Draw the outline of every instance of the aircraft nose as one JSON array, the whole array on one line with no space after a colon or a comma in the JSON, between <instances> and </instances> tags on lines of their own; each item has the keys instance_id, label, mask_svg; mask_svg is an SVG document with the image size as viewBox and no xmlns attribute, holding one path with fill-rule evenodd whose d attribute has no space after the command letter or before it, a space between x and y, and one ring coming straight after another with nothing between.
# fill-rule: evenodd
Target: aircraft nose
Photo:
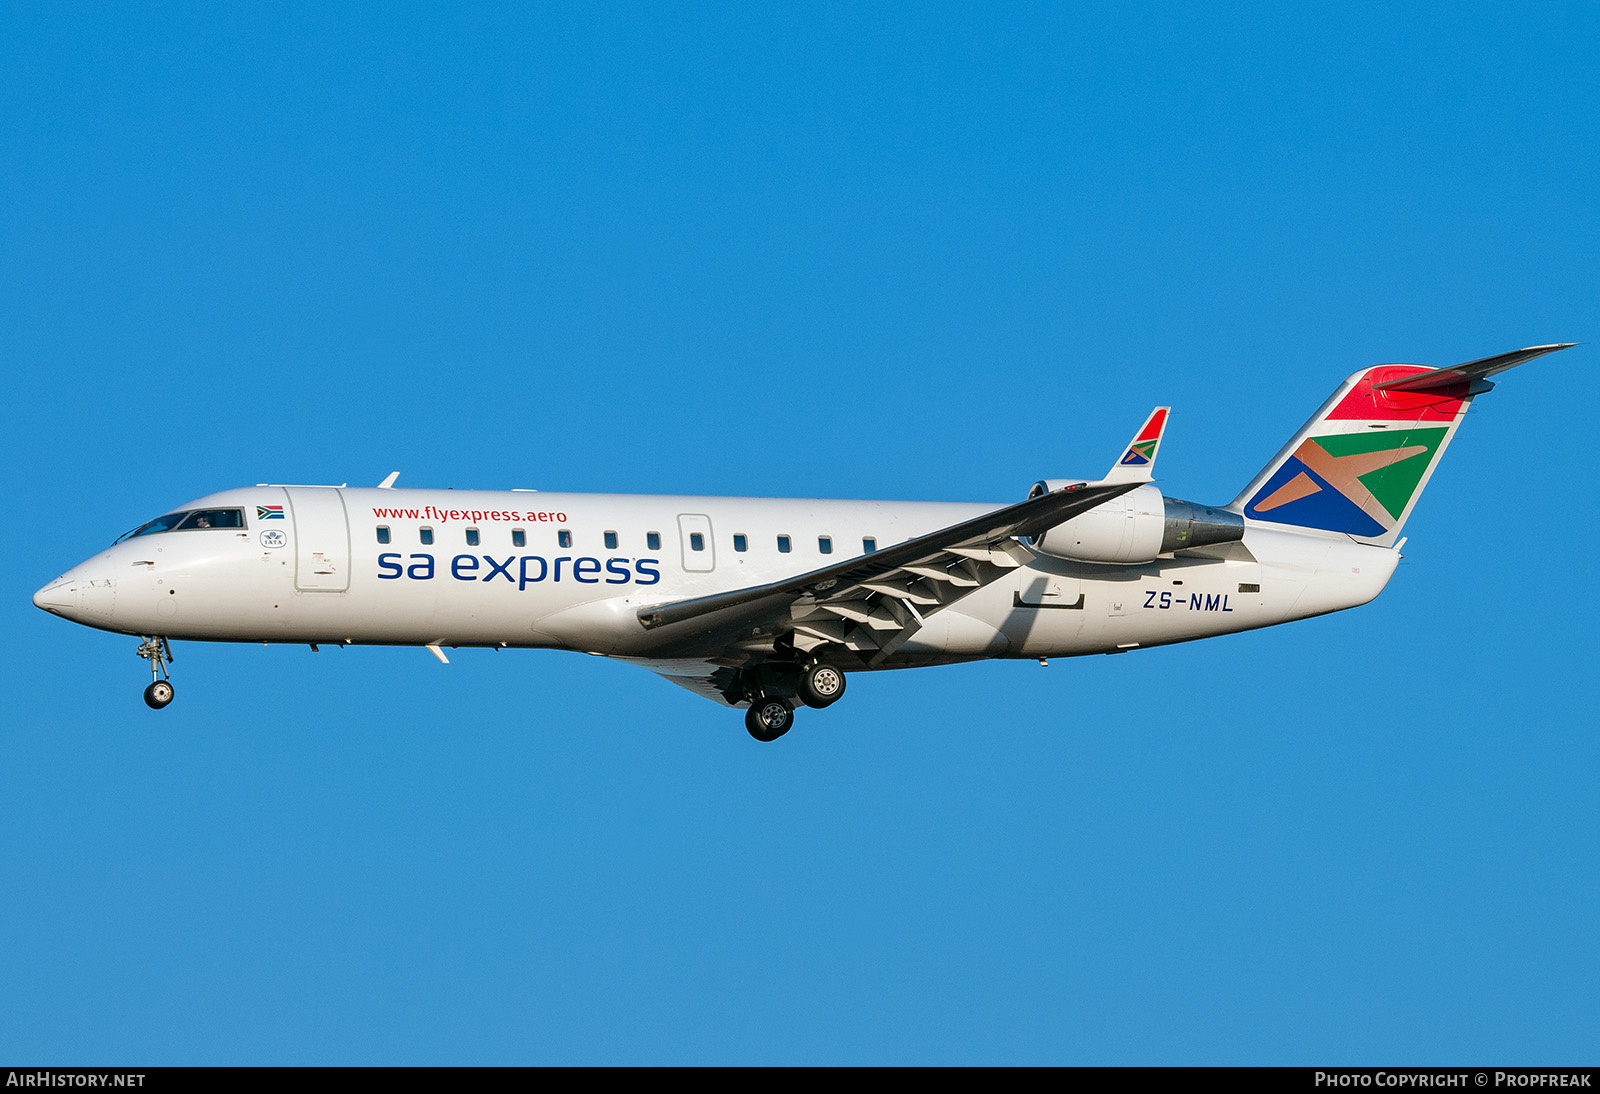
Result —
<instances>
[{"instance_id":1,"label":"aircraft nose","mask_svg":"<svg viewBox=\"0 0 1600 1094\"><path fill-rule=\"evenodd\" d=\"M33 603L42 609L76 622L96 625L110 621L116 612L117 582L110 577L102 576L83 567L78 567L40 589L33 596Z\"/></svg>"},{"instance_id":2,"label":"aircraft nose","mask_svg":"<svg viewBox=\"0 0 1600 1094\"><path fill-rule=\"evenodd\" d=\"M33 594L32 601L36 607L60 615L64 615L76 606L77 596L73 583L69 577L64 576L49 583Z\"/></svg>"}]
</instances>

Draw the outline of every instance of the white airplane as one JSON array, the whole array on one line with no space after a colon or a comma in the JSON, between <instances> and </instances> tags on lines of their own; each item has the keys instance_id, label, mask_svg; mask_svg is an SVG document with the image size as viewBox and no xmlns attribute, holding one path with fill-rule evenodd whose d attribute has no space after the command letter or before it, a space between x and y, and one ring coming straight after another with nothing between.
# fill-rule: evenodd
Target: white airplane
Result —
<instances>
[{"instance_id":1,"label":"white airplane","mask_svg":"<svg viewBox=\"0 0 1600 1094\"><path fill-rule=\"evenodd\" d=\"M796 703L825 708L843 696L848 673L998 658L1039 659L1131 650L1258 628L1362 605L1382 591L1400 559L1400 531L1474 397L1493 388L1487 377L1574 343L1536 346L1451 367L1382 364L1353 374L1233 502L1217 509L1167 497L1150 481L1169 412L1157 407L1104 479L1044 479L1016 505L398 489L394 472L375 489L263 484L205 496L144 524L35 593L37 607L91 627L139 637L153 676L144 700L158 710L173 700L171 640L414 645L447 662L443 647L552 648L593 653L632 662L727 706L746 706L746 729L767 742L790 730Z\"/></svg>"}]
</instances>

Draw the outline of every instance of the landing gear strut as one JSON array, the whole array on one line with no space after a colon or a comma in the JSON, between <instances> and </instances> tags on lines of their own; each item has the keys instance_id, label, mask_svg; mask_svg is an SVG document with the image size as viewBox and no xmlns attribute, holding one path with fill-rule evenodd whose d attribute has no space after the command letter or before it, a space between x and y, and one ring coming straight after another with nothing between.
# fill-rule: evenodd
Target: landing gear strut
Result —
<instances>
[{"instance_id":1,"label":"landing gear strut","mask_svg":"<svg viewBox=\"0 0 1600 1094\"><path fill-rule=\"evenodd\" d=\"M173 659L169 643L166 638L146 638L141 643L137 651L139 657L149 660L152 674L152 682L144 691L144 700L149 707L158 710L163 708L173 700L175 692L166 667Z\"/></svg>"},{"instance_id":2,"label":"landing gear strut","mask_svg":"<svg viewBox=\"0 0 1600 1094\"><path fill-rule=\"evenodd\" d=\"M745 722L751 736L762 742L774 741L789 731L793 724L795 708L800 704L815 708L823 708L831 705L843 696L846 686L846 674L841 668L807 656L759 663L741 670L732 687L724 693L730 702L749 701Z\"/></svg>"}]
</instances>

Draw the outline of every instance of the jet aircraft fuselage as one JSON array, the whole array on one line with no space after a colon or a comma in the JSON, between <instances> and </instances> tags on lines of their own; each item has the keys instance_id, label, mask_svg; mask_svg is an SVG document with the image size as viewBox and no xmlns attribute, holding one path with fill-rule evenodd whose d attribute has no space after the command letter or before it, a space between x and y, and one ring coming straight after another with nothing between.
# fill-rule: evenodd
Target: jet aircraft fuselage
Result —
<instances>
[{"instance_id":1,"label":"jet aircraft fuselage","mask_svg":"<svg viewBox=\"0 0 1600 1094\"><path fill-rule=\"evenodd\" d=\"M173 697L165 667L173 640L427 646L443 661L445 647L561 648L629 660L721 703L748 706L747 727L761 740L786 732L795 703L829 706L852 673L990 658L1046 658L1120 652L1267 626L1365 604L1383 589L1400 559L1400 528L1486 377L1561 346L1542 346L1445 369L1382 365L1354 374L1231 504L1215 509L1164 496L1150 479L1168 413L1159 407L1104 479L1040 481L1022 503L999 504L395 489L392 476L377 488L263 485L227 490L192 501L140 527L39 590L38 607L94 628L140 636L154 677L146 701L159 708Z\"/></svg>"}]
</instances>

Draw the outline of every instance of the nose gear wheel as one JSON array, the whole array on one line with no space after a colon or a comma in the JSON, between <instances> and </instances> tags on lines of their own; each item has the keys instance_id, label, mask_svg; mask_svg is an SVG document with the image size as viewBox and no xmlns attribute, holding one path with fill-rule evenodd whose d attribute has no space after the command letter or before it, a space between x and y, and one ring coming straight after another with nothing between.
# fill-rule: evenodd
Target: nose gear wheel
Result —
<instances>
[{"instance_id":1,"label":"nose gear wheel","mask_svg":"<svg viewBox=\"0 0 1600 1094\"><path fill-rule=\"evenodd\" d=\"M175 694L166 666L174 660L167 638L150 637L143 639L137 651L138 656L150 662L152 682L144 691L144 700L150 708L160 710L171 702Z\"/></svg>"}]
</instances>

